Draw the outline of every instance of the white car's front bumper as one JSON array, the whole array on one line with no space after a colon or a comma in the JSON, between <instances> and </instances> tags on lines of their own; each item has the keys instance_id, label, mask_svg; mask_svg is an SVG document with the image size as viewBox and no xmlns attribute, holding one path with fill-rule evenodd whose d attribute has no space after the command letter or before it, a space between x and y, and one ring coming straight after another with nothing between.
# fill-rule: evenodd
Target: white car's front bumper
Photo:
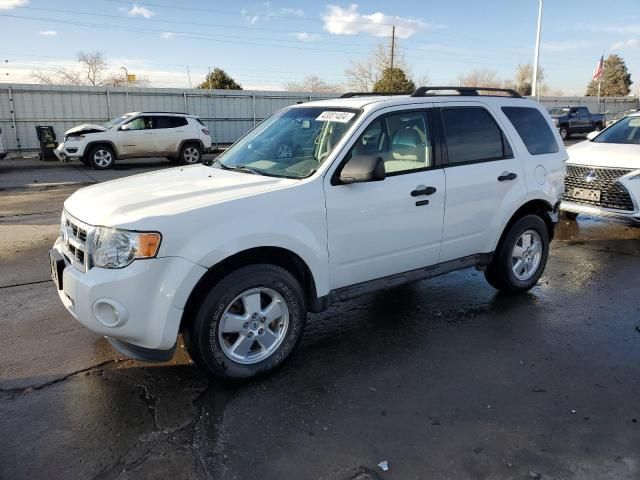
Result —
<instances>
[{"instance_id":1,"label":"white car's front bumper","mask_svg":"<svg viewBox=\"0 0 640 480\"><path fill-rule=\"evenodd\" d=\"M640 211L627 211L610 209L566 201L561 202L561 210L574 213L607 218L611 219L640 225Z\"/></svg>"},{"instance_id":2,"label":"white car's front bumper","mask_svg":"<svg viewBox=\"0 0 640 480\"><path fill-rule=\"evenodd\" d=\"M80 142L75 142L69 143L61 142L58 146L54 151L54 153L58 159L62 162L67 162L73 159L79 159L83 156L84 152L84 148L81 147Z\"/></svg>"},{"instance_id":3,"label":"white car's front bumper","mask_svg":"<svg viewBox=\"0 0 640 480\"><path fill-rule=\"evenodd\" d=\"M62 290L58 290L59 297L66 308L75 318L92 331L116 340L113 344L124 353L139 358L143 357L135 354L136 350L161 353L174 348L184 308L190 293L206 269L180 257L165 257L145 260L136 260L123 269L107 269L95 267L83 272L73 266L65 259L66 266L62 273ZM57 239L54 249L63 256L61 240Z\"/></svg>"}]
</instances>

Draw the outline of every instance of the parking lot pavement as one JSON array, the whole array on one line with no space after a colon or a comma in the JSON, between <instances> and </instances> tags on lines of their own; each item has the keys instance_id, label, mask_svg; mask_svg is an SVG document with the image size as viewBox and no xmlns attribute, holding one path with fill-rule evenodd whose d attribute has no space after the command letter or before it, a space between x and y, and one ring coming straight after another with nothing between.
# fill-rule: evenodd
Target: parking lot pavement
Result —
<instances>
[{"instance_id":1,"label":"parking lot pavement","mask_svg":"<svg viewBox=\"0 0 640 480\"><path fill-rule=\"evenodd\" d=\"M64 311L48 276L46 253L57 234L60 209L65 198L80 186L60 184L67 167L52 175L47 189L13 187L0 192L0 391L0 479L69 478L126 479L144 478L315 479L501 478L636 479L640 477L640 305L640 229L585 218L559 224L545 276L529 294L517 297L500 296L486 284L480 271L468 270L338 304L320 315L311 316L300 348L275 376L240 387L222 385L191 365L182 348L171 362L155 366L122 359L104 340L83 328ZM388 472L375 466L387 460Z\"/></svg>"}]
</instances>

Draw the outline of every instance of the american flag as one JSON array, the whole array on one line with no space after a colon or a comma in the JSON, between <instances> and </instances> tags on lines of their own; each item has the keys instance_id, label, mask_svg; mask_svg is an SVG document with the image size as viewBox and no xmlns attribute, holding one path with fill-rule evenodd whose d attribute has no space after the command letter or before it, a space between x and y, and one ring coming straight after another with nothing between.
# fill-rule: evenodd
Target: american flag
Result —
<instances>
[{"instance_id":1,"label":"american flag","mask_svg":"<svg viewBox=\"0 0 640 480\"><path fill-rule=\"evenodd\" d=\"M604 55L602 55L595 68L593 74L593 80L596 81L600 81L603 75L604 69Z\"/></svg>"}]
</instances>

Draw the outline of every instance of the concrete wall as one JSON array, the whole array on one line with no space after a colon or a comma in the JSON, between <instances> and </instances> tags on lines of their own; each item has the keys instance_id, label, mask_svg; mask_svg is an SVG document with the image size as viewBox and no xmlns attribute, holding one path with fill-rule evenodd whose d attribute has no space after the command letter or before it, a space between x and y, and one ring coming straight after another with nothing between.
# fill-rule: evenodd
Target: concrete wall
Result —
<instances>
[{"instance_id":1,"label":"concrete wall","mask_svg":"<svg viewBox=\"0 0 640 480\"><path fill-rule=\"evenodd\" d=\"M331 97L336 95L312 93L216 90L143 88L85 87L17 84L0 84L0 124L9 150L20 150L39 148L35 129L35 125L52 125L60 142L66 130L81 123L101 123L127 112L136 111L152 111L185 112L197 115L209 128L214 143L230 144L255 124L281 108L292 104ZM588 106L593 112L603 112L609 115L639 108L638 99L630 97L612 98L603 98L599 109L595 97L545 97L540 100L546 107L574 105Z\"/></svg>"}]
</instances>

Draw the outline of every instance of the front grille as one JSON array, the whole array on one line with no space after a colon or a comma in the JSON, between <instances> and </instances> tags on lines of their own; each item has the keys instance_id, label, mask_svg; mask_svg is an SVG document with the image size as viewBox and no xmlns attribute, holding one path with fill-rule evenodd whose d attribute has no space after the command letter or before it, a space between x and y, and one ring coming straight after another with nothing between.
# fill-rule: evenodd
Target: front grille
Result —
<instances>
[{"instance_id":1,"label":"front grille","mask_svg":"<svg viewBox=\"0 0 640 480\"><path fill-rule=\"evenodd\" d=\"M571 165L567 165L565 181L565 192L562 199L570 202L607 208L621 210L634 211L634 206L630 194L624 186L617 180L632 171L628 169L595 168L591 167ZM591 200L577 199L571 196L573 188L583 188L587 189L600 190L601 193L599 201ZM595 173L595 177L590 181L586 181L587 175L592 177Z\"/></svg>"},{"instance_id":2,"label":"front grille","mask_svg":"<svg viewBox=\"0 0 640 480\"><path fill-rule=\"evenodd\" d=\"M87 240L90 233L91 227L71 217L66 212L61 226L62 228L63 252L72 265L82 271L88 270L87 259Z\"/></svg>"}]
</instances>

